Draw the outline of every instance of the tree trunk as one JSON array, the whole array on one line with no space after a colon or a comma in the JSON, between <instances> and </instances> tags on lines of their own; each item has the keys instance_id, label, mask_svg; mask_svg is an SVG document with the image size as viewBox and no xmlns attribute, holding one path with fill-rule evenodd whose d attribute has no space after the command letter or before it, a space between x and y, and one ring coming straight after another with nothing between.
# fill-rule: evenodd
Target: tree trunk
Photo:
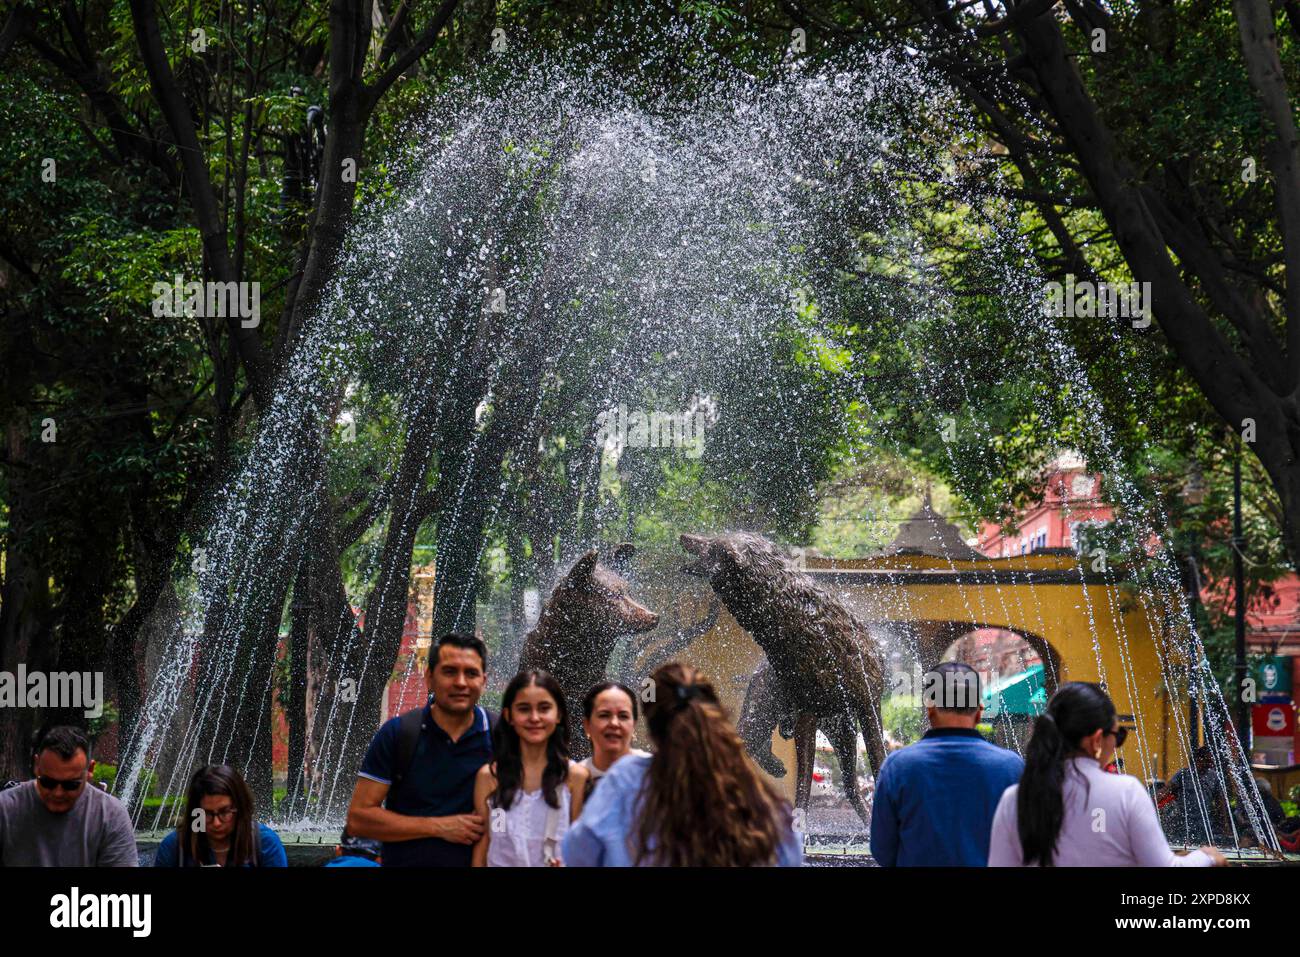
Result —
<instances>
[{"instance_id":1,"label":"tree trunk","mask_svg":"<svg viewBox=\"0 0 1300 957\"><path fill-rule=\"evenodd\" d=\"M1017 25L1027 60L1039 81L1043 98L1070 145L1136 280L1151 283L1153 311L1171 347L1211 404L1234 432L1241 434L1248 422L1254 424L1253 450L1273 480L1284 508L1283 534L1293 562L1300 562L1300 416L1294 393L1279 395L1256 367L1246 362L1215 326L1185 283L1169 252L1172 247L1186 266L1193 267L1220 309L1235 326L1253 357L1279 356L1282 347L1266 329L1262 317L1250 310L1218 277L1218 266L1206 246L1157 193L1142 182L1120 152L1087 92L1055 21L1044 15Z\"/></svg>"},{"instance_id":2,"label":"tree trunk","mask_svg":"<svg viewBox=\"0 0 1300 957\"><path fill-rule=\"evenodd\" d=\"M351 220L362 159L365 126L370 105L361 79L371 35L371 3L366 0L332 0L330 7L328 130L321 165L316 204L310 219L301 275L295 278L288 289L277 344L277 362L282 369L291 356L307 320L320 303L320 295L331 274Z\"/></svg>"},{"instance_id":3,"label":"tree trunk","mask_svg":"<svg viewBox=\"0 0 1300 957\"><path fill-rule=\"evenodd\" d=\"M9 422L6 432L10 468L6 502L8 509L8 526L4 540L4 579L0 591L0 670L15 674L18 663L26 663L29 669L47 669L50 644L51 602L47 575L43 574L31 551L33 530L29 521L28 508L33 500L25 475L26 420L19 416ZM23 780L30 777L32 770L29 748L36 725L36 713L30 708L0 708L0 780Z\"/></svg>"},{"instance_id":4,"label":"tree trunk","mask_svg":"<svg viewBox=\"0 0 1300 957\"><path fill-rule=\"evenodd\" d=\"M217 723L215 739L218 754L224 754L226 761L240 770L252 791L259 817L269 817L273 809L272 722L273 671L281 616L269 613L262 619L261 632L240 660L238 670L223 692L228 695L223 712L230 717Z\"/></svg>"},{"instance_id":5,"label":"tree trunk","mask_svg":"<svg viewBox=\"0 0 1300 957\"><path fill-rule=\"evenodd\" d=\"M319 799L325 770L323 750L327 745L328 723L339 716L335 714L340 676L331 674L332 664L342 661L356 626L338 562L339 547L332 536L333 522L316 522L311 545L295 584L292 616L290 678L292 722L289 747L288 812L295 815L310 812L309 802ZM329 503L322 497L320 509L329 509Z\"/></svg>"},{"instance_id":6,"label":"tree trunk","mask_svg":"<svg viewBox=\"0 0 1300 957\"><path fill-rule=\"evenodd\" d=\"M345 738L336 739L329 750L328 760L341 768L341 774L350 778L358 767L380 715L381 703L402 639L410 590L412 556L418 529L428 514L431 500L425 486L437 435L434 419L436 404L430 393L414 412L407 424L407 442L397 468L391 500L389 522L380 555L378 577L366 600L363 641L345 641L341 628L335 654L330 663L330 686L336 692L345 682L353 700L340 700L333 721L350 729Z\"/></svg>"},{"instance_id":7,"label":"tree trunk","mask_svg":"<svg viewBox=\"0 0 1300 957\"><path fill-rule=\"evenodd\" d=\"M286 812L289 817L297 817L301 812L301 802L311 782L307 759L309 719L308 652L310 628L310 577L304 560L295 579L291 609L291 622L289 638L288 699L286 718L288 727Z\"/></svg>"}]
</instances>

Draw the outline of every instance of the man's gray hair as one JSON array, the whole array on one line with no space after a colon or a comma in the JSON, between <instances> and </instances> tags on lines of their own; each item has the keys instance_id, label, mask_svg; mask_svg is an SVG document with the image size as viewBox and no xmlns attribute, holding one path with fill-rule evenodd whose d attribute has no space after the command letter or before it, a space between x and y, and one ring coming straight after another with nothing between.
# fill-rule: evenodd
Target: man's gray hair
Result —
<instances>
[{"instance_id":1,"label":"man's gray hair","mask_svg":"<svg viewBox=\"0 0 1300 957\"><path fill-rule=\"evenodd\" d=\"M941 663L922 677L922 697L924 706L959 713L972 714L982 705L979 675L969 664L959 661L949 661Z\"/></svg>"}]
</instances>

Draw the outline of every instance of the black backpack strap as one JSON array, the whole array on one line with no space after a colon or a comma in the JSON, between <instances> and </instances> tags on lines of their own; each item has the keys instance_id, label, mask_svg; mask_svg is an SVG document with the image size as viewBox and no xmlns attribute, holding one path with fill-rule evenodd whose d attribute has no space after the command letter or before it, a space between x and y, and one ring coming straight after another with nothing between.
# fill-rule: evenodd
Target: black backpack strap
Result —
<instances>
[{"instance_id":1,"label":"black backpack strap","mask_svg":"<svg viewBox=\"0 0 1300 957\"><path fill-rule=\"evenodd\" d=\"M430 707L426 706L403 713L399 718L397 749L392 781L390 785L390 794L403 780L413 760L420 736ZM489 721L489 735L494 731L499 719L499 712L482 708Z\"/></svg>"},{"instance_id":2,"label":"black backpack strap","mask_svg":"<svg viewBox=\"0 0 1300 957\"><path fill-rule=\"evenodd\" d=\"M413 760L425 718L428 712L427 706L405 712L399 718L397 750L392 782L390 786L390 792L400 785Z\"/></svg>"}]
</instances>

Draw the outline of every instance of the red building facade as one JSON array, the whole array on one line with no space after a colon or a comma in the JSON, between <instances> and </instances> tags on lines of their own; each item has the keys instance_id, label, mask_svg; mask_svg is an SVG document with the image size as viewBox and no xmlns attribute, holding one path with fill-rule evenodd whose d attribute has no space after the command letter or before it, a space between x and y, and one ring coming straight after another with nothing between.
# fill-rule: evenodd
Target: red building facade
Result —
<instances>
[{"instance_id":1,"label":"red building facade","mask_svg":"<svg viewBox=\"0 0 1300 957\"><path fill-rule=\"evenodd\" d=\"M994 558L1028 554L1040 548L1077 548L1079 529L1090 524L1106 524L1114 519L1113 508L1101 499L1101 475L1087 471L1083 458L1071 453L1057 457L1049 466L1042 499L1016 517L1013 531L1005 532L996 524L985 521L972 547L984 555Z\"/></svg>"},{"instance_id":2,"label":"red building facade","mask_svg":"<svg viewBox=\"0 0 1300 957\"><path fill-rule=\"evenodd\" d=\"M1114 510L1101 496L1101 475L1088 471L1083 458L1066 452L1049 465L1042 499L1017 515L1009 532L996 524L985 521L971 547L989 557L1002 557L1032 553L1035 549L1078 548L1079 529L1090 524L1106 524L1114 519ZM1247 644L1249 654L1279 654L1300 655L1300 576L1290 574L1271 585L1272 597L1268 602L1251 602L1247 612ZM1209 606L1231 608L1233 599L1231 586L1215 590L1206 587L1201 600Z\"/></svg>"}]
</instances>

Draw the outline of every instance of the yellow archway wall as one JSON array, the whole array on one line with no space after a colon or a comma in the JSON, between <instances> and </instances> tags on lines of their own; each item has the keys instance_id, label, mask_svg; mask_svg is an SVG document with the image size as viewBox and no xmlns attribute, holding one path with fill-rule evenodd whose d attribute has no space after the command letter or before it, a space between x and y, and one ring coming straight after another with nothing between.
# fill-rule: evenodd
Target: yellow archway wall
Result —
<instances>
[{"instance_id":1,"label":"yellow archway wall","mask_svg":"<svg viewBox=\"0 0 1300 957\"><path fill-rule=\"evenodd\" d=\"M839 561L808 559L808 573L868 623L908 624L921 638L921 656L936 660L957 636L979 626L1012 630L1049 649L1044 658L1049 670L1059 663L1058 681L1103 682L1130 733L1122 753L1126 771L1144 780L1166 779L1185 762L1179 738L1186 733L1187 705L1184 690L1166 688L1165 672L1185 663L1186 633L1181 633L1176 607L1091 570L1074 555L1051 554L968 561L909 555ZM713 678L734 718L739 712L749 676L763 659L762 651L724 608L715 626L676 656L703 669ZM670 609L668 620L699 621L707 611L708 592L646 595L655 610ZM793 744L773 734L773 750L791 772L777 782L791 799L794 793Z\"/></svg>"}]
</instances>

